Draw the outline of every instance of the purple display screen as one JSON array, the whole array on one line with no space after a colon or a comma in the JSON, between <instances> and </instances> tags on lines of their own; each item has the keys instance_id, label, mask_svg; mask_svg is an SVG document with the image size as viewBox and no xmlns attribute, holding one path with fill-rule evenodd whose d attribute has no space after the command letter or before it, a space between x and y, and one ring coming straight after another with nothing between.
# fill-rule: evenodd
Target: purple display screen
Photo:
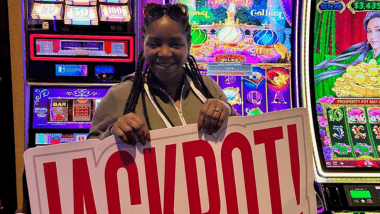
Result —
<instances>
[{"instance_id":1,"label":"purple display screen","mask_svg":"<svg viewBox=\"0 0 380 214\"><path fill-rule=\"evenodd\" d=\"M251 76L243 76L235 75L225 76L221 75L217 76L210 76L219 84L226 96L230 105L234 107L237 113L244 116L250 116L270 112L288 109L290 109L292 104L291 95L291 72L289 67L285 68L276 66L272 66L265 69L254 67L252 69Z\"/></svg>"},{"instance_id":2,"label":"purple display screen","mask_svg":"<svg viewBox=\"0 0 380 214\"><path fill-rule=\"evenodd\" d=\"M105 87L103 88L33 88L32 92L33 102L31 106L32 108L32 128L49 128L72 129L90 129L93 114L100 101L106 94L110 87Z\"/></svg>"},{"instance_id":3,"label":"purple display screen","mask_svg":"<svg viewBox=\"0 0 380 214\"><path fill-rule=\"evenodd\" d=\"M61 50L78 50L97 51L103 51L104 49L104 44L103 42L87 41L61 41Z\"/></svg>"}]
</instances>

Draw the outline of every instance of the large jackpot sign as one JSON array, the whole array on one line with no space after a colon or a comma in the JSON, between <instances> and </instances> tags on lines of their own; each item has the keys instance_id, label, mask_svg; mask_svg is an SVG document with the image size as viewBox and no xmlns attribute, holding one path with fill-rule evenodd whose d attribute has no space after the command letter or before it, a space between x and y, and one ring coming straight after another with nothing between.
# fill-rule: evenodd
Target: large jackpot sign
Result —
<instances>
[{"instance_id":1,"label":"large jackpot sign","mask_svg":"<svg viewBox=\"0 0 380 214\"><path fill-rule=\"evenodd\" d=\"M303 108L249 117L233 117L228 119L219 132L211 135L199 133L196 124L168 129L150 131L152 141L146 144L128 145L111 136L102 141L94 140L29 149L24 154L32 213L150 213L154 214L171 213L253 213L277 213L295 213L312 214L316 213L310 134L307 111Z\"/></svg>"}]
</instances>

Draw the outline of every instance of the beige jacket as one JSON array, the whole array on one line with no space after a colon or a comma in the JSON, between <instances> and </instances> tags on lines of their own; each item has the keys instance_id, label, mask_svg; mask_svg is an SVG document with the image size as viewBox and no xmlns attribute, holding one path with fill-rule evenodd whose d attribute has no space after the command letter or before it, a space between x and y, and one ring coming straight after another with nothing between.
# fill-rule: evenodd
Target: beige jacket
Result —
<instances>
[{"instance_id":1,"label":"beige jacket","mask_svg":"<svg viewBox=\"0 0 380 214\"><path fill-rule=\"evenodd\" d=\"M133 84L133 80L129 79L112 87L101 101L94 114L88 139L97 138L101 140L109 136L112 126L119 118L123 116L123 112L130 92ZM181 96L181 108L179 109L175 106L170 97L162 90L157 87L152 87L153 94L159 104L175 126L179 126L198 122L199 113L203 105L203 103L193 88L187 79L185 78L184 84ZM149 121L153 130L167 128L167 126L146 94L145 99ZM214 98L221 100L227 103L227 97L217 83L207 76L203 75L203 79L208 89ZM136 114L146 123L143 111L142 99L140 95L136 108ZM231 110L231 116L235 116L238 115L233 107L230 106Z\"/></svg>"}]
</instances>

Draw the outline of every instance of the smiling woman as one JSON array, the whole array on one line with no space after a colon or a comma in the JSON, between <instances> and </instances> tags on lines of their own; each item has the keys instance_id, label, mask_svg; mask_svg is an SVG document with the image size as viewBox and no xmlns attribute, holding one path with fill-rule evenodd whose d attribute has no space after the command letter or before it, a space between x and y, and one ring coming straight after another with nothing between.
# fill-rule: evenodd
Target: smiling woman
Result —
<instances>
[{"instance_id":1,"label":"smiling woman","mask_svg":"<svg viewBox=\"0 0 380 214\"><path fill-rule=\"evenodd\" d=\"M367 39L369 42L374 51L374 56L376 56L379 54L380 50L380 17L377 17L370 20L369 21L367 27Z\"/></svg>"},{"instance_id":2,"label":"smiling woman","mask_svg":"<svg viewBox=\"0 0 380 214\"><path fill-rule=\"evenodd\" d=\"M341 75L348 69L353 65L357 65L362 62L369 63L371 59L376 61L377 64L380 64L380 11L372 11L367 13L363 21L364 29L367 35L367 40L354 45L346 49L342 54L338 56L324 61L315 66L314 69L318 74L315 77L315 82L318 83L324 80L329 78L334 77Z\"/></svg>"},{"instance_id":3,"label":"smiling woman","mask_svg":"<svg viewBox=\"0 0 380 214\"><path fill-rule=\"evenodd\" d=\"M147 64L150 69L153 80L162 88L167 92L169 96L175 99L176 95L180 94L181 86L182 82L186 73L184 67L183 67L186 62L189 55L190 47L189 43L187 41L187 36L182 32L182 28L179 23L168 16L163 16L162 18L150 26L147 30L144 42L144 53Z\"/></svg>"},{"instance_id":4,"label":"smiling woman","mask_svg":"<svg viewBox=\"0 0 380 214\"><path fill-rule=\"evenodd\" d=\"M222 124L228 116L238 115L234 109L227 103L228 99L220 87L210 77L200 74L196 61L190 54L190 46L191 40L189 19L187 6L182 4L170 4L164 5L149 3L144 6L144 22L142 27L144 48L139 55L136 72L124 78L122 82L110 89L97 108L93 118L92 125L88 138L94 138L103 139L113 134L125 142L134 144L138 142L144 143L150 140L149 130L152 130L189 124L198 122L198 130L210 134L219 130Z\"/></svg>"}]
</instances>

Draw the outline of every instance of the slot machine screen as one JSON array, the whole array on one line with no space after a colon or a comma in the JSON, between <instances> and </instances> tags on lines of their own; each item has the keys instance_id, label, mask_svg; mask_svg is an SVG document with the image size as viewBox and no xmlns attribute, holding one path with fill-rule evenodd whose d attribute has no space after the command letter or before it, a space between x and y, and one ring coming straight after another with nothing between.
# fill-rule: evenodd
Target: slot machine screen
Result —
<instances>
[{"instance_id":1,"label":"slot machine screen","mask_svg":"<svg viewBox=\"0 0 380 214\"><path fill-rule=\"evenodd\" d=\"M110 87L87 88L43 87L34 87L32 92L33 97L31 105L32 109L31 113L32 123L32 129L90 129L91 125L91 121L95 110L98 105L107 92Z\"/></svg>"},{"instance_id":2,"label":"slot machine screen","mask_svg":"<svg viewBox=\"0 0 380 214\"><path fill-rule=\"evenodd\" d=\"M225 93L230 103L238 113L245 116L292 108L291 81L292 77L291 70L291 42L292 0L261 1L245 0L228 0L224 1L204 0L199 1L183 0L174 0L169 3L182 3L188 6L190 23L192 27L191 32L191 54L195 57L202 74L206 74L213 78L221 87Z\"/></svg>"},{"instance_id":3,"label":"slot machine screen","mask_svg":"<svg viewBox=\"0 0 380 214\"><path fill-rule=\"evenodd\" d=\"M26 0L27 23L25 41L27 61L26 70L27 80L33 82L82 82L86 83L103 82L118 82L133 71L135 66L134 59L135 43L134 39L135 17L134 13L135 7L135 1L121 0L57 0L53 1L41 0Z\"/></svg>"},{"instance_id":4,"label":"slot machine screen","mask_svg":"<svg viewBox=\"0 0 380 214\"><path fill-rule=\"evenodd\" d=\"M311 39L313 48L310 60L312 63L310 83L313 92L311 99L314 104L313 109L313 117L319 157L323 169L329 172L371 171L379 172L380 168L380 77L379 73L380 63L380 5L370 1L357 0L353 1L329 1L324 0L316 2L313 6L312 16L313 24Z\"/></svg>"},{"instance_id":5,"label":"slot machine screen","mask_svg":"<svg viewBox=\"0 0 380 214\"><path fill-rule=\"evenodd\" d=\"M65 13L64 24L79 25L98 25L98 20L97 9L96 7L86 6L76 6L66 5L65 8Z\"/></svg>"}]
</instances>

